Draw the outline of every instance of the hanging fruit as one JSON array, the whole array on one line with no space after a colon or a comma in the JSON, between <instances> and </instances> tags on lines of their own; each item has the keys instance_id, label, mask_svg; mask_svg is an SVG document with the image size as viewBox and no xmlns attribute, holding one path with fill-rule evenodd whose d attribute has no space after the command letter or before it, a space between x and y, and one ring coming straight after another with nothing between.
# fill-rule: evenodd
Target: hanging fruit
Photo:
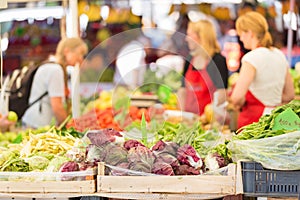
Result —
<instances>
[{"instance_id":1,"label":"hanging fruit","mask_svg":"<svg viewBox=\"0 0 300 200\"><path fill-rule=\"evenodd\" d=\"M79 1L78 4L78 15L80 16L82 14L87 14L88 10L89 10L89 6L87 2L88 1Z\"/></svg>"},{"instance_id":2,"label":"hanging fruit","mask_svg":"<svg viewBox=\"0 0 300 200\"><path fill-rule=\"evenodd\" d=\"M89 21L97 21L101 19L100 10L100 6L92 4L92 5L89 6L89 12L87 14L89 18Z\"/></svg>"},{"instance_id":3,"label":"hanging fruit","mask_svg":"<svg viewBox=\"0 0 300 200\"><path fill-rule=\"evenodd\" d=\"M290 8L290 1L283 1L282 4L282 14L287 14L289 12ZM297 13L298 13L298 7L296 4L294 7L294 12Z\"/></svg>"},{"instance_id":4,"label":"hanging fruit","mask_svg":"<svg viewBox=\"0 0 300 200\"><path fill-rule=\"evenodd\" d=\"M202 3L200 4L199 5L199 10L203 13L209 15L213 15L211 11L211 4L206 3Z\"/></svg>"},{"instance_id":5,"label":"hanging fruit","mask_svg":"<svg viewBox=\"0 0 300 200\"><path fill-rule=\"evenodd\" d=\"M109 15L107 19L106 18L106 23L111 24L117 23L119 22L119 18L117 10L115 8L111 8L110 6Z\"/></svg>"},{"instance_id":6,"label":"hanging fruit","mask_svg":"<svg viewBox=\"0 0 300 200\"><path fill-rule=\"evenodd\" d=\"M247 6L246 7L242 7L238 9L238 16L240 16L250 11L254 11L253 10L251 7Z\"/></svg>"},{"instance_id":7,"label":"hanging fruit","mask_svg":"<svg viewBox=\"0 0 300 200\"><path fill-rule=\"evenodd\" d=\"M140 24L141 22L141 18L139 16L135 15L130 11L128 21L129 24Z\"/></svg>"},{"instance_id":8,"label":"hanging fruit","mask_svg":"<svg viewBox=\"0 0 300 200\"><path fill-rule=\"evenodd\" d=\"M225 7L216 7L218 8L214 9L213 14L214 17L219 20L230 20L231 18L231 16L229 8Z\"/></svg>"},{"instance_id":9,"label":"hanging fruit","mask_svg":"<svg viewBox=\"0 0 300 200\"><path fill-rule=\"evenodd\" d=\"M97 21L101 19L100 10L100 5L90 4L86 1L81 1L79 2L78 3L78 15L85 14L88 16L90 22L91 21Z\"/></svg>"},{"instance_id":10,"label":"hanging fruit","mask_svg":"<svg viewBox=\"0 0 300 200\"><path fill-rule=\"evenodd\" d=\"M268 8L268 15L273 18L275 18L277 15L276 10L274 5L270 6Z\"/></svg>"},{"instance_id":11,"label":"hanging fruit","mask_svg":"<svg viewBox=\"0 0 300 200\"><path fill-rule=\"evenodd\" d=\"M261 14L266 17L266 11L264 7L260 5L259 4L256 8L256 11L260 13Z\"/></svg>"},{"instance_id":12,"label":"hanging fruit","mask_svg":"<svg viewBox=\"0 0 300 200\"><path fill-rule=\"evenodd\" d=\"M290 1L283 1L282 4L282 14L284 14L288 13L288 12L290 8Z\"/></svg>"}]
</instances>

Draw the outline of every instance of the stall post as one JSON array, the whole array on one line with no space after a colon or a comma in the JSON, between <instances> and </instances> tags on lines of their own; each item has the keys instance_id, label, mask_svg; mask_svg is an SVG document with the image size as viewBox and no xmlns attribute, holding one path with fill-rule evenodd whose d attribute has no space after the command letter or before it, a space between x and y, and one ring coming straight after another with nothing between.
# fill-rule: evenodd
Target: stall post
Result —
<instances>
[{"instance_id":1,"label":"stall post","mask_svg":"<svg viewBox=\"0 0 300 200\"><path fill-rule=\"evenodd\" d=\"M290 66L292 66L292 54L293 42L293 38L292 21L292 15L294 11L295 1L296 0L290 0L290 9L288 15L289 13L289 19L290 19L288 27L288 33L287 54L288 61Z\"/></svg>"},{"instance_id":2,"label":"stall post","mask_svg":"<svg viewBox=\"0 0 300 200\"><path fill-rule=\"evenodd\" d=\"M71 91L72 111L72 118L76 118L80 116L80 93L79 89L80 85L80 78L79 74L80 74L79 64L75 64L73 71L72 69L71 80ZM67 23L67 32L68 36L73 37L77 37L79 36L78 21L78 5L77 0L69 0L69 17Z\"/></svg>"}]
</instances>

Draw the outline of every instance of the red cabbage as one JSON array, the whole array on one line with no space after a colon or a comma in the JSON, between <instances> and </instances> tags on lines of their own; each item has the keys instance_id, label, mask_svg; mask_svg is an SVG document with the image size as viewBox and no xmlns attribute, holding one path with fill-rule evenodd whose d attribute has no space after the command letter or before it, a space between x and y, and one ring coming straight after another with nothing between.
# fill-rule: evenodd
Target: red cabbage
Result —
<instances>
[{"instance_id":1,"label":"red cabbage","mask_svg":"<svg viewBox=\"0 0 300 200\"><path fill-rule=\"evenodd\" d=\"M156 157L155 156L151 150L144 146L139 146L132 148L128 151L128 155L127 157L129 164L130 162L131 169L139 171L141 170L142 171L150 173L152 170L154 162ZM139 166L134 166L137 165Z\"/></svg>"},{"instance_id":2,"label":"red cabbage","mask_svg":"<svg viewBox=\"0 0 300 200\"><path fill-rule=\"evenodd\" d=\"M59 170L59 172L69 172L78 171L80 170L79 165L77 162L73 161L68 161L64 163L63 163ZM68 181L77 180L81 178L81 177L72 176L68 175L63 175L61 178L62 181Z\"/></svg>"},{"instance_id":3,"label":"red cabbage","mask_svg":"<svg viewBox=\"0 0 300 200\"><path fill-rule=\"evenodd\" d=\"M226 166L227 164L227 163L224 157L223 158L220 154L216 153L212 153L208 154L205 158L206 169L212 171Z\"/></svg>"},{"instance_id":4,"label":"red cabbage","mask_svg":"<svg viewBox=\"0 0 300 200\"><path fill-rule=\"evenodd\" d=\"M127 162L127 155L128 153L126 149L120 146L116 145L107 145L105 149L106 153L106 158L105 156L104 162L110 165L116 166L120 163Z\"/></svg>"},{"instance_id":5,"label":"red cabbage","mask_svg":"<svg viewBox=\"0 0 300 200\"><path fill-rule=\"evenodd\" d=\"M101 146L110 142L115 142L116 138L115 138L116 136L121 137L123 136L117 131L111 128L106 128L108 129L96 130L88 131L86 135L90 139L91 143L96 145L97 146Z\"/></svg>"},{"instance_id":6,"label":"red cabbage","mask_svg":"<svg viewBox=\"0 0 300 200\"><path fill-rule=\"evenodd\" d=\"M155 162L153 167L152 172L155 174L163 175L167 175L172 176L170 175L175 175L172 167L170 164L164 162L158 161L159 162Z\"/></svg>"},{"instance_id":7,"label":"red cabbage","mask_svg":"<svg viewBox=\"0 0 300 200\"><path fill-rule=\"evenodd\" d=\"M185 165L180 165L179 167L175 168L174 173L175 171L175 175L199 175L201 171L200 169L200 171L188 165L184 164Z\"/></svg>"},{"instance_id":8,"label":"red cabbage","mask_svg":"<svg viewBox=\"0 0 300 200\"><path fill-rule=\"evenodd\" d=\"M185 164L195 168L196 169L200 169L204 167L203 162L200 156L192 146L188 144L186 144L184 145L178 149L177 154L177 159L179 160L180 164Z\"/></svg>"},{"instance_id":9,"label":"red cabbage","mask_svg":"<svg viewBox=\"0 0 300 200\"><path fill-rule=\"evenodd\" d=\"M176 157L179 146L177 143L171 142L164 142L161 140L157 142L151 149L155 154L156 155L160 154L161 153L167 153L172 155Z\"/></svg>"},{"instance_id":10,"label":"red cabbage","mask_svg":"<svg viewBox=\"0 0 300 200\"><path fill-rule=\"evenodd\" d=\"M68 161L64 163L63 163L59 170L59 172L68 172L77 171L81 170L79 168L79 164L77 162L73 161Z\"/></svg>"},{"instance_id":11,"label":"red cabbage","mask_svg":"<svg viewBox=\"0 0 300 200\"><path fill-rule=\"evenodd\" d=\"M142 143L137 140L131 139L126 141L125 141L123 145L125 149L126 148L128 150L129 150L134 147L140 146L144 146Z\"/></svg>"},{"instance_id":12,"label":"red cabbage","mask_svg":"<svg viewBox=\"0 0 300 200\"><path fill-rule=\"evenodd\" d=\"M170 154L166 153L159 153L161 154L157 155L156 162L158 162L158 161L166 163L170 165L174 168L174 167L178 167L179 166L179 162L177 158Z\"/></svg>"}]
</instances>

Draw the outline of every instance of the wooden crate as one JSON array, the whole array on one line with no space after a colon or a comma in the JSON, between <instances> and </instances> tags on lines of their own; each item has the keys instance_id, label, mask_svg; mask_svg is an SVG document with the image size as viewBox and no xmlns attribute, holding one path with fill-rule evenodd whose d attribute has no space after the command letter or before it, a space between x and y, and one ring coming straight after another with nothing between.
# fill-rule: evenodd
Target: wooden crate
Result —
<instances>
[{"instance_id":1,"label":"wooden crate","mask_svg":"<svg viewBox=\"0 0 300 200\"><path fill-rule=\"evenodd\" d=\"M85 181L45 181L29 182L19 181L21 182L13 181L0 181L0 192L7 193L25 193L30 192L47 193L51 193L55 192L57 193L61 192L66 193L64 192L75 193L94 193L96 190L96 180L89 180Z\"/></svg>"},{"instance_id":2,"label":"wooden crate","mask_svg":"<svg viewBox=\"0 0 300 200\"><path fill-rule=\"evenodd\" d=\"M199 195L219 197L238 194L241 192L240 185L237 185L237 172L235 163L228 166L228 175L209 175L187 176L106 176L100 174L104 174L104 163L100 163L98 167L97 186L97 193L110 194L114 193L119 195L123 193L130 194L130 193L135 194L141 193L146 194L153 194L157 193L166 194L182 194Z\"/></svg>"},{"instance_id":3,"label":"wooden crate","mask_svg":"<svg viewBox=\"0 0 300 200\"><path fill-rule=\"evenodd\" d=\"M5 193L60 193L94 193L96 190L96 179L97 169L91 169L86 171L70 172L33 172L0 172L0 178L1 176L0 185L0 192Z\"/></svg>"}]
</instances>

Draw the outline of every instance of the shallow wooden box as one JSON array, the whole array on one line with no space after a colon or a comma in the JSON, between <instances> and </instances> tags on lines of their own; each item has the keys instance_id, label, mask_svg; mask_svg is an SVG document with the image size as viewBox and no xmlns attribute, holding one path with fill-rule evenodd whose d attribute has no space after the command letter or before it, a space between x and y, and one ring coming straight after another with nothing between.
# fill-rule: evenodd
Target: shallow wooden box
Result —
<instances>
[{"instance_id":1,"label":"shallow wooden box","mask_svg":"<svg viewBox=\"0 0 300 200\"><path fill-rule=\"evenodd\" d=\"M3 193L66 193L94 193L96 190L96 177L97 169L92 169L87 171L69 172L58 173L36 172L0 172L0 192ZM63 178L67 178L67 180L62 180Z\"/></svg>"},{"instance_id":2,"label":"shallow wooden box","mask_svg":"<svg viewBox=\"0 0 300 200\"><path fill-rule=\"evenodd\" d=\"M117 198L121 196L129 196L128 198L135 196L143 196L150 195L148 198L152 195L163 195L164 197L172 195L178 196L179 195L185 195L187 199L189 195L201 200L200 196L206 197L203 199L216 198L230 195L234 195L242 193L242 186L238 180L237 182L237 173L236 164L230 164L228 167L228 175L210 175L188 176L112 176L100 175L104 173L104 163L99 163L97 179L97 193L101 193L104 196Z\"/></svg>"}]
</instances>

